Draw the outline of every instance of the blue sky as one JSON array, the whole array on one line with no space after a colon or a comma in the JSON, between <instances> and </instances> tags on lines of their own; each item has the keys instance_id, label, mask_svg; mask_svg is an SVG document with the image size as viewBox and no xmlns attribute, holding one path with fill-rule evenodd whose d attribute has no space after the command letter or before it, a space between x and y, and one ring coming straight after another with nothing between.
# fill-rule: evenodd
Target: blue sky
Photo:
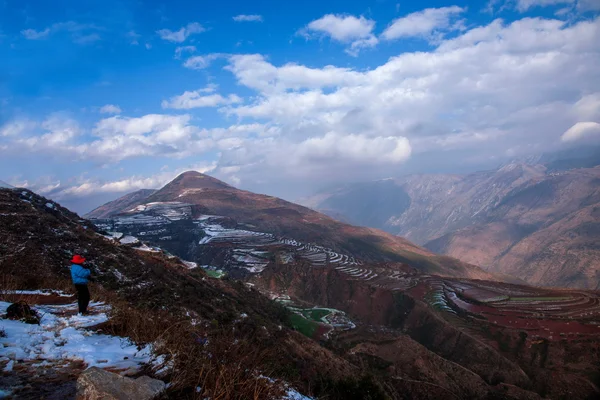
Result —
<instances>
[{"instance_id":1,"label":"blue sky","mask_svg":"<svg viewBox=\"0 0 600 400\"><path fill-rule=\"evenodd\" d=\"M207 172L240 187L293 199L330 184L419 172L460 172L489 167L511 159L599 141L600 135L600 0L426 1L223 1L217 2L85 1L2 1L0 5L0 180L28 187L83 212L101 202L143 187L158 187L189 168Z\"/></svg>"}]
</instances>

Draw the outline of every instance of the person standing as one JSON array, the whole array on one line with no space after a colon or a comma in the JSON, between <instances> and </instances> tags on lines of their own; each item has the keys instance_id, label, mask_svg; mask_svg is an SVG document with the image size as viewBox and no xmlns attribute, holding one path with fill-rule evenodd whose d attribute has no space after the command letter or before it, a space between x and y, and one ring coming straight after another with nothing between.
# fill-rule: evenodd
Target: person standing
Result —
<instances>
[{"instance_id":1,"label":"person standing","mask_svg":"<svg viewBox=\"0 0 600 400\"><path fill-rule=\"evenodd\" d=\"M80 314L84 315L88 314L87 309L90 299L90 295L88 287L88 283L91 271L83 266L86 260L85 258L79 255L74 255L71 261L72 264L70 268L72 280L77 292L79 311Z\"/></svg>"}]
</instances>

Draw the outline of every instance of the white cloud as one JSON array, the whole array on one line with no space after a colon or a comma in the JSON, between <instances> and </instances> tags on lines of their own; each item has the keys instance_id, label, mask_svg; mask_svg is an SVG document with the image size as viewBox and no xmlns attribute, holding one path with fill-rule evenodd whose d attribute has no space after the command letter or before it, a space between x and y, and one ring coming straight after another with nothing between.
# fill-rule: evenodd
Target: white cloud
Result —
<instances>
[{"instance_id":1,"label":"white cloud","mask_svg":"<svg viewBox=\"0 0 600 400\"><path fill-rule=\"evenodd\" d=\"M195 53L197 50L198 49L194 46L180 46L175 49L175 59L180 59L183 53Z\"/></svg>"},{"instance_id":2,"label":"white cloud","mask_svg":"<svg viewBox=\"0 0 600 400\"><path fill-rule=\"evenodd\" d=\"M120 114L122 111L120 107L116 105L111 104L107 104L100 108L99 112L101 113L108 114Z\"/></svg>"},{"instance_id":3,"label":"white cloud","mask_svg":"<svg viewBox=\"0 0 600 400\"><path fill-rule=\"evenodd\" d=\"M213 61L226 56L225 54L217 53L210 54L199 56L194 56L187 59L183 65L185 67L190 69L194 69L198 70L207 68L211 65Z\"/></svg>"},{"instance_id":4,"label":"white cloud","mask_svg":"<svg viewBox=\"0 0 600 400\"><path fill-rule=\"evenodd\" d=\"M38 126L36 122L25 119L20 120L12 121L1 127L0 128L0 136L7 136L15 137L27 132L33 130Z\"/></svg>"},{"instance_id":5,"label":"white cloud","mask_svg":"<svg viewBox=\"0 0 600 400\"><path fill-rule=\"evenodd\" d=\"M290 90L312 89L321 88L333 88L341 86L352 86L362 83L368 83L364 75L349 68L340 68L329 65L322 68L311 68L301 65L290 63L277 67L267 62L263 56L259 54L251 55L234 55L229 58L230 64L226 69L231 70L242 85L264 92L276 92Z\"/></svg>"},{"instance_id":6,"label":"white cloud","mask_svg":"<svg viewBox=\"0 0 600 400\"><path fill-rule=\"evenodd\" d=\"M71 21L55 23L48 27L42 30L28 29L22 30L21 33L27 40L38 40L47 38L51 35L60 32L69 32L73 42L81 45L92 43L101 39L100 35L95 31L101 30L98 26L91 24L84 24Z\"/></svg>"},{"instance_id":7,"label":"white cloud","mask_svg":"<svg viewBox=\"0 0 600 400\"><path fill-rule=\"evenodd\" d=\"M16 145L24 146L31 149L53 149L62 147L66 148L70 142L81 134L81 129L77 121L59 114L54 114L45 119L39 126L43 133L37 136L32 130L28 131L29 135L19 135L16 141ZM20 133L25 133L23 129Z\"/></svg>"},{"instance_id":8,"label":"white cloud","mask_svg":"<svg viewBox=\"0 0 600 400\"><path fill-rule=\"evenodd\" d=\"M207 30L199 23L197 22L192 22L176 31L172 31L168 29L162 29L157 31L157 33L161 39L177 43L181 43L185 41L188 37L194 34L202 33Z\"/></svg>"},{"instance_id":9,"label":"white cloud","mask_svg":"<svg viewBox=\"0 0 600 400\"><path fill-rule=\"evenodd\" d=\"M35 40L44 39L48 37L50 33L50 30L51 29L47 28L41 31L37 31L33 29L29 29L23 30L21 32L24 37L29 40Z\"/></svg>"},{"instance_id":10,"label":"white cloud","mask_svg":"<svg viewBox=\"0 0 600 400\"><path fill-rule=\"evenodd\" d=\"M93 43L97 41L101 40L101 38L99 34L95 33L90 33L92 34L80 35L78 34L73 36L73 42L79 44L83 44L81 45Z\"/></svg>"},{"instance_id":11,"label":"white cloud","mask_svg":"<svg viewBox=\"0 0 600 400\"><path fill-rule=\"evenodd\" d=\"M350 15L341 15L327 14L321 18L311 22L298 33L308 39L325 36L329 37L333 40L346 44L351 44L347 51L351 55L356 56L359 50L365 48L377 46L378 40L372 32L375 26L375 21L367 19L363 16L357 17Z\"/></svg>"},{"instance_id":12,"label":"white cloud","mask_svg":"<svg viewBox=\"0 0 600 400\"><path fill-rule=\"evenodd\" d=\"M356 164L369 164L378 163L385 164L387 163L396 164L407 160L411 153L411 148L408 140L403 137L369 137L364 135L344 134L330 132L321 137L312 137L300 143L296 148L295 155L299 158L300 163L311 162L320 162L326 164L331 160L346 161Z\"/></svg>"},{"instance_id":13,"label":"white cloud","mask_svg":"<svg viewBox=\"0 0 600 400\"><path fill-rule=\"evenodd\" d=\"M570 142L577 141L588 138L592 137L596 137L600 138L600 123L594 122L578 122L570 128L560 137L563 142Z\"/></svg>"},{"instance_id":14,"label":"white cloud","mask_svg":"<svg viewBox=\"0 0 600 400\"><path fill-rule=\"evenodd\" d=\"M435 8L429 8L394 20L385 30L382 35L383 39L390 40L409 37L422 37L429 38L432 34L445 32L447 31L461 29L462 25L460 21L456 21L456 17L464 12L466 9L456 6Z\"/></svg>"},{"instance_id":15,"label":"white cloud","mask_svg":"<svg viewBox=\"0 0 600 400\"><path fill-rule=\"evenodd\" d=\"M178 130L187 126L191 118L189 115L175 115L150 114L135 118L116 116L100 120L96 125L94 133L99 136L110 137L116 134L122 134L130 136L139 136L151 133Z\"/></svg>"},{"instance_id":16,"label":"white cloud","mask_svg":"<svg viewBox=\"0 0 600 400\"><path fill-rule=\"evenodd\" d=\"M189 109L207 107L212 107L241 103L242 99L238 96L234 94L224 97L220 94L214 93L215 88L210 86L206 88L194 91L186 91L181 95L172 97L168 100L161 101L162 108L183 109ZM213 93L211 94L204 94L206 93Z\"/></svg>"},{"instance_id":17,"label":"white cloud","mask_svg":"<svg viewBox=\"0 0 600 400\"><path fill-rule=\"evenodd\" d=\"M517 11L523 12L527 11L531 8L536 7L544 7L557 5L562 4L568 4L575 3L576 0L517 0L516 7Z\"/></svg>"},{"instance_id":18,"label":"white cloud","mask_svg":"<svg viewBox=\"0 0 600 400\"><path fill-rule=\"evenodd\" d=\"M126 34L126 37L130 40L130 44L135 45L139 45L139 40L141 37L141 35L136 33L133 29Z\"/></svg>"},{"instance_id":19,"label":"white cloud","mask_svg":"<svg viewBox=\"0 0 600 400\"><path fill-rule=\"evenodd\" d=\"M247 15L241 14L236 16L235 17L234 15L233 20L237 22L263 22L263 17L260 15Z\"/></svg>"},{"instance_id":20,"label":"white cloud","mask_svg":"<svg viewBox=\"0 0 600 400\"><path fill-rule=\"evenodd\" d=\"M574 109L575 115L583 120L596 120L600 121L600 92L583 96L579 101L574 104Z\"/></svg>"},{"instance_id":21,"label":"white cloud","mask_svg":"<svg viewBox=\"0 0 600 400\"><path fill-rule=\"evenodd\" d=\"M345 50L348 54L352 56L357 57L361 49L366 49L376 47L379 41L374 35L372 35L364 39L360 39L355 41L351 43L350 47Z\"/></svg>"},{"instance_id":22,"label":"white cloud","mask_svg":"<svg viewBox=\"0 0 600 400\"><path fill-rule=\"evenodd\" d=\"M333 39L342 42L350 42L354 40L368 37L372 32L375 25L375 21L367 19L362 16L358 18L351 15L340 15L328 14L317 20L310 22L305 29L310 33L324 34L329 36Z\"/></svg>"},{"instance_id":23,"label":"white cloud","mask_svg":"<svg viewBox=\"0 0 600 400\"><path fill-rule=\"evenodd\" d=\"M0 142L0 153L15 154L43 154L48 157L64 160L96 162L102 164L109 164L136 157L151 157L155 156L179 158L201 155L213 151L231 149L239 145L249 136L266 137L278 134L278 130L262 124L239 124L224 128L201 129L191 123L192 117L186 114L182 115L149 114L139 117L131 117L115 116L99 120L91 130L82 129L76 121L60 115L52 115L41 123L26 122L34 128L25 130L20 121L9 122L0 128L0 132L5 132L11 136L0 136L8 145L2 147ZM235 97L227 100L234 101Z\"/></svg>"}]
</instances>

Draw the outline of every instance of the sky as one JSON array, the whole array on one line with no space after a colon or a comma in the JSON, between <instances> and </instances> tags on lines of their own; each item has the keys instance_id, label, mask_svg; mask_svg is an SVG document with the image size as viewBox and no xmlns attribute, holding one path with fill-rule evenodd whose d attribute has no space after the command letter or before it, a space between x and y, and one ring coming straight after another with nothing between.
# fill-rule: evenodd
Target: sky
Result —
<instances>
[{"instance_id":1,"label":"sky","mask_svg":"<svg viewBox=\"0 0 600 400\"><path fill-rule=\"evenodd\" d=\"M201 171L241 188L294 200L329 185L415 173L458 173L493 167L512 159L600 143L600 0L394 1L390 0L268 1L84 1L0 0L0 179L15 186L27 187L83 214L102 203L141 188L159 188L185 170Z\"/></svg>"}]
</instances>

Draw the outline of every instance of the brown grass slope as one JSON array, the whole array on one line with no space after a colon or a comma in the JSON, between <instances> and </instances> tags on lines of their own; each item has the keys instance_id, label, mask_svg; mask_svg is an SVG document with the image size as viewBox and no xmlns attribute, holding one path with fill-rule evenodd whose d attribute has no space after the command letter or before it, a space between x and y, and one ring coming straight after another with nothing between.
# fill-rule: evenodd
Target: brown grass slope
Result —
<instances>
[{"instance_id":1,"label":"brown grass slope","mask_svg":"<svg viewBox=\"0 0 600 400\"><path fill-rule=\"evenodd\" d=\"M107 203L91 211L84 216L87 218L105 218L118 213L128 210L133 205L138 204L157 190L152 189L140 189L140 190L130 193L115 200Z\"/></svg>"}]
</instances>

